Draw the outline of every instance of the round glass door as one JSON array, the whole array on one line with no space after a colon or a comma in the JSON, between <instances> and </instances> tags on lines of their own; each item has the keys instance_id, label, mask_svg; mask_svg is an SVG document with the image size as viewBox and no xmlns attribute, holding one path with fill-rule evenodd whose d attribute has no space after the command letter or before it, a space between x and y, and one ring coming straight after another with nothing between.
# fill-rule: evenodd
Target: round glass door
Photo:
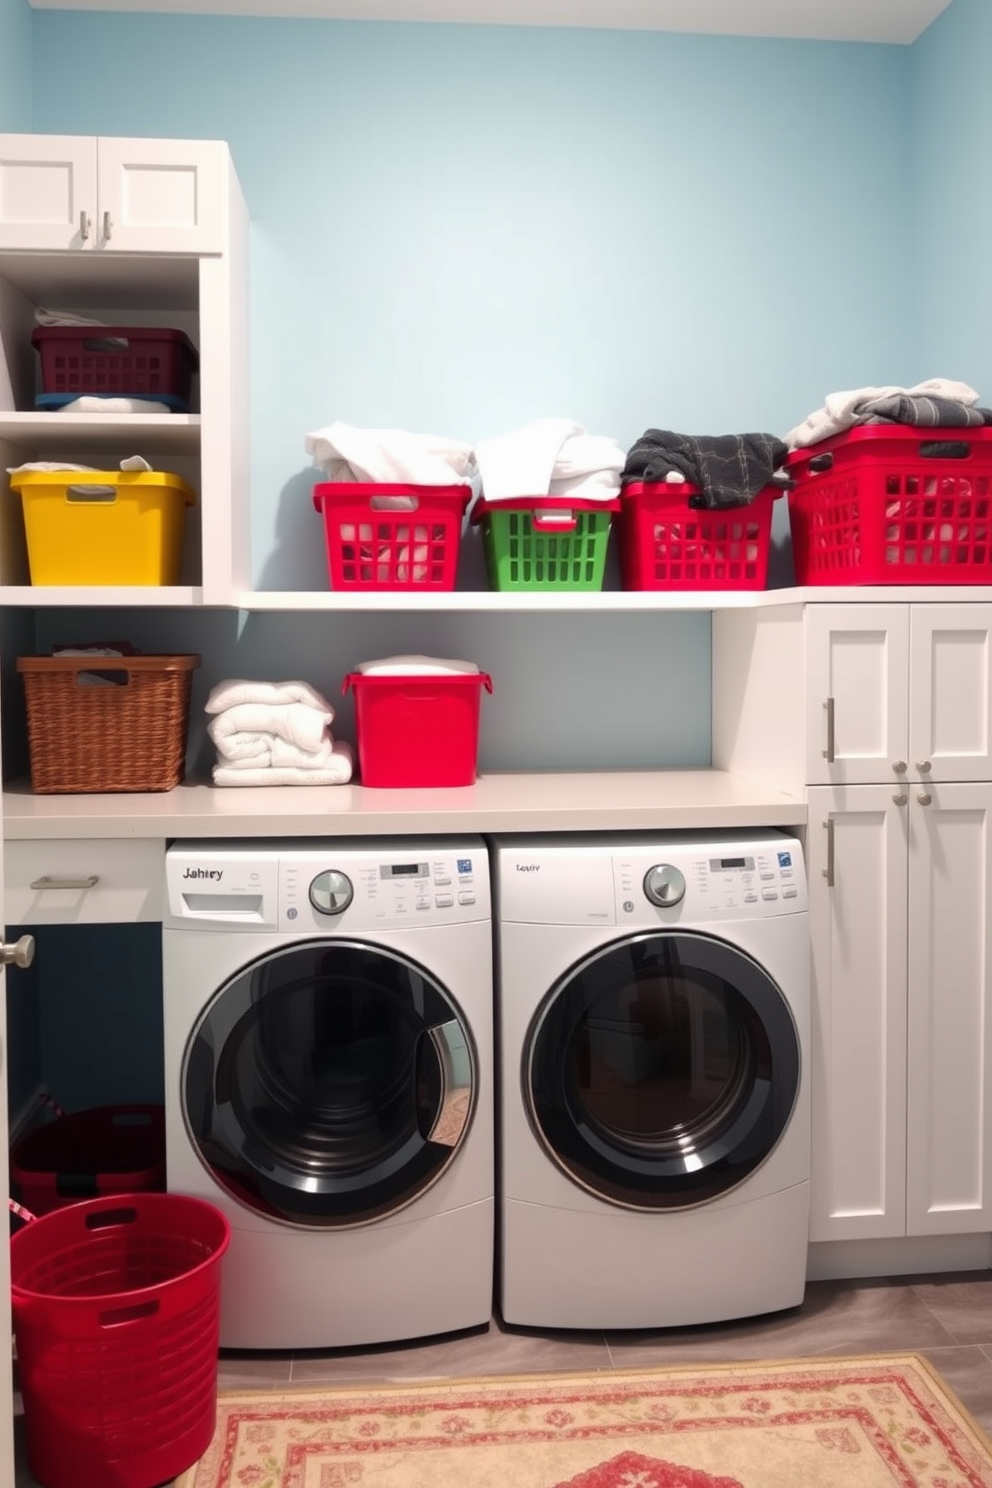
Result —
<instances>
[{"instance_id":1,"label":"round glass door","mask_svg":"<svg viewBox=\"0 0 992 1488\"><path fill-rule=\"evenodd\" d=\"M364 1224L404 1208L438 1180L456 1153L472 1120L477 1082L475 1053L468 1029L449 994L421 965L388 950L353 940L303 942L258 959L220 988L205 1009L188 1042L182 1076L184 1116L191 1139L208 1170L240 1203L296 1227L336 1228Z\"/></svg>"},{"instance_id":2,"label":"round glass door","mask_svg":"<svg viewBox=\"0 0 992 1488\"><path fill-rule=\"evenodd\" d=\"M704 1203L740 1184L774 1149L790 1118L800 1086L800 1048L795 1024L782 992L760 965L736 948L713 937L682 931L639 934L608 946L570 969L549 993L534 1020L524 1052L522 1075L525 1102L534 1131L553 1160L579 1186L620 1206L645 1210L669 1210Z\"/></svg>"}]
</instances>

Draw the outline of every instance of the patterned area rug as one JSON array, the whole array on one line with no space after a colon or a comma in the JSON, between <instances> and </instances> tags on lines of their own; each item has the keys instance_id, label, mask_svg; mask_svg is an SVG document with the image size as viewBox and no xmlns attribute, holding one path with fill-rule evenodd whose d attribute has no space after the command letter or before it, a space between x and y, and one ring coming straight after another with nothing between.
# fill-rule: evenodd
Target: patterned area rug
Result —
<instances>
[{"instance_id":1,"label":"patterned area rug","mask_svg":"<svg viewBox=\"0 0 992 1488\"><path fill-rule=\"evenodd\" d=\"M220 1393L216 1434L204 1458L177 1481L177 1488L512 1488L992 1488L992 1443L925 1361L912 1353L846 1358L448 1381L411 1385Z\"/></svg>"}]
</instances>

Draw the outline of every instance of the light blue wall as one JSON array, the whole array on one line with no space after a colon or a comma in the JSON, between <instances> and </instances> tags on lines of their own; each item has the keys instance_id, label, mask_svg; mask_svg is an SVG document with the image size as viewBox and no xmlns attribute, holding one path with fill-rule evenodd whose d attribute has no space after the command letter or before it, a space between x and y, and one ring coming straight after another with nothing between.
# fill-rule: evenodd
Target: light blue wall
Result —
<instances>
[{"instance_id":1,"label":"light blue wall","mask_svg":"<svg viewBox=\"0 0 992 1488\"><path fill-rule=\"evenodd\" d=\"M992 195L989 164L992 159L992 94L989 87L989 62L992 57L992 7L987 0L955 0L912 48L912 101L915 207L910 221L915 257L915 293L906 310L922 329L929 375L961 377L982 394L984 403L992 404L992 299L989 294L992 253Z\"/></svg>"},{"instance_id":2,"label":"light blue wall","mask_svg":"<svg viewBox=\"0 0 992 1488\"><path fill-rule=\"evenodd\" d=\"M0 0L0 132L24 132L32 128L32 13L27 0Z\"/></svg>"},{"instance_id":3,"label":"light blue wall","mask_svg":"<svg viewBox=\"0 0 992 1488\"><path fill-rule=\"evenodd\" d=\"M834 388L918 375L917 325L904 312L911 293L909 102L910 54L903 48L574 30L122 15L42 10L35 14L34 130L229 139L252 217L252 548L258 587L289 588L327 582L303 436L336 418L477 440L546 414L566 414L628 446L649 425L700 433L788 429ZM707 615L676 617L562 617L553 623L500 617L255 617L231 639L201 621L202 689L226 673L300 671L333 687L355 662L400 649L472 656L495 675L497 692L485 714L480 759L485 768L706 764L710 756L710 627ZM784 503L779 503L772 582L790 580ZM868 140L890 141L884 172L858 169ZM167 650L188 622L161 615L150 622Z\"/></svg>"}]
</instances>

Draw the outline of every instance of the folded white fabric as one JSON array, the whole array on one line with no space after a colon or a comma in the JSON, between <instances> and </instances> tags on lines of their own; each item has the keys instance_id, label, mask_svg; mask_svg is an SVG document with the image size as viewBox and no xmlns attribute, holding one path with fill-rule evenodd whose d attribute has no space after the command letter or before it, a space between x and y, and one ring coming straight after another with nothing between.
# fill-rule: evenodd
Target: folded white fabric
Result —
<instances>
[{"instance_id":1,"label":"folded white fabric","mask_svg":"<svg viewBox=\"0 0 992 1488\"><path fill-rule=\"evenodd\" d=\"M288 767L312 770L328 767L331 763L335 742L328 730L317 750L307 750L277 735L266 734L250 735L236 735L217 741L218 764L235 768Z\"/></svg>"},{"instance_id":2,"label":"folded white fabric","mask_svg":"<svg viewBox=\"0 0 992 1488\"><path fill-rule=\"evenodd\" d=\"M101 473L109 467L98 467L62 461L36 461L24 463L16 467L7 467L7 472L11 474L23 471L29 471L49 473L63 471L81 473ZM123 458L119 464L120 471L133 471L150 472L154 468L143 457L136 455Z\"/></svg>"},{"instance_id":3,"label":"folded white fabric","mask_svg":"<svg viewBox=\"0 0 992 1488\"><path fill-rule=\"evenodd\" d=\"M61 413L125 414L160 413L171 415L170 405L156 400L121 396L112 396L102 397L90 395L83 395L62 406Z\"/></svg>"},{"instance_id":4,"label":"folded white fabric","mask_svg":"<svg viewBox=\"0 0 992 1488\"><path fill-rule=\"evenodd\" d=\"M979 394L967 384L954 380L933 378L911 387L883 386L841 391L828 394L822 408L813 412L784 436L784 442L792 449L816 443L854 426L857 410L863 403L897 395L949 398L970 407L978 403Z\"/></svg>"},{"instance_id":5,"label":"folded white fabric","mask_svg":"<svg viewBox=\"0 0 992 1488\"><path fill-rule=\"evenodd\" d=\"M320 710L304 703L271 704L261 703L243 703L226 709L212 717L207 727L207 732L217 747L219 752L223 752L223 741L238 735L276 735L311 753L321 748L327 727L333 719L330 710Z\"/></svg>"},{"instance_id":6,"label":"folded white fabric","mask_svg":"<svg viewBox=\"0 0 992 1488\"><path fill-rule=\"evenodd\" d=\"M616 498L620 488L620 477L627 454L611 436L588 435L582 426L567 418L545 418L501 436L482 441L474 447L483 495L488 503L522 496L573 495L580 499L607 500Z\"/></svg>"},{"instance_id":7,"label":"folded white fabric","mask_svg":"<svg viewBox=\"0 0 992 1488\"><path fill-rule=\"evenodd\" d=\"M305 437L305 447L315 466L321 469L328 480L433 485L471 484L473 470L472 445L441 437L388 428L363 428L341 421L336 422Z\"/></svg>"},{"instance_id":8,"label":"folded white fabric","mask_svg":"<svg viewBox=\"0 0 992 1488\"><path fill-rule=\"evenodd\" d=\"M83 327L104 325L102 321L70 311L47 308L39 306L35 309L34 317L36 324L46 327L71 326Z\"/></svg>"},{"instance_id":9,"label":"folded white fabric","mask_svg":"<svg viewBox=\"0 0 992 1488\"><path fill-rule=\"evenodd\" d=\"M356 670L366 676L454 675L479 674L479 665L468 661L437 658L415 655L399 655L391 657L360 663Z\"/></svg>"},{"instance_id":10,"label":"folded white fabric","mask_svg":"<svg viewBox=\"0 0 992 1488\"><path fill-rule=\"evenodd\" d=\"M319 768L285 766L277 767L269 766L249 768L238 768L218 762L213 768L212 777L215 785L222 786L333 785L346 784L351 780L354 766L353 750L346 741L336 740L329 760Z\"/></svg>"},{"instance_id":11,"label":"folded white fabric","mask_svg":"<svg viewBox=\"0 0 992 1488\"><path fill-rule=\"evenodd\" d=\"M210 715L220 713L226 709L248 703L275 705L297 703L306 704L333 718L333 708L325 696L305 681L291 680L277 683L240 679L229 679L220 682L213 687L205 704L205 712Z\"/></svg>"}]
</instances>

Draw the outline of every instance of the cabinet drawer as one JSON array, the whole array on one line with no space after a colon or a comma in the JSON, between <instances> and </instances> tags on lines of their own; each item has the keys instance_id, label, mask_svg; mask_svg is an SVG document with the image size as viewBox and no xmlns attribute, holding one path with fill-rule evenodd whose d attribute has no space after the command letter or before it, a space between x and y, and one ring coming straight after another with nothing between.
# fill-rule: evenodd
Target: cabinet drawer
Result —
<instances>
[{"instance_id":1,"label":"cabinet drawer","mask_svg":"<svg viewBox=\"0 0 992 1488\"><path fill-rule=\"evenodd\" d=\"M4 846L4 914L8 925L29 925L148 921L160 920L164 871L164 841L156 840L98 840L8 841Z\"/></svg>"}]
</instances>

